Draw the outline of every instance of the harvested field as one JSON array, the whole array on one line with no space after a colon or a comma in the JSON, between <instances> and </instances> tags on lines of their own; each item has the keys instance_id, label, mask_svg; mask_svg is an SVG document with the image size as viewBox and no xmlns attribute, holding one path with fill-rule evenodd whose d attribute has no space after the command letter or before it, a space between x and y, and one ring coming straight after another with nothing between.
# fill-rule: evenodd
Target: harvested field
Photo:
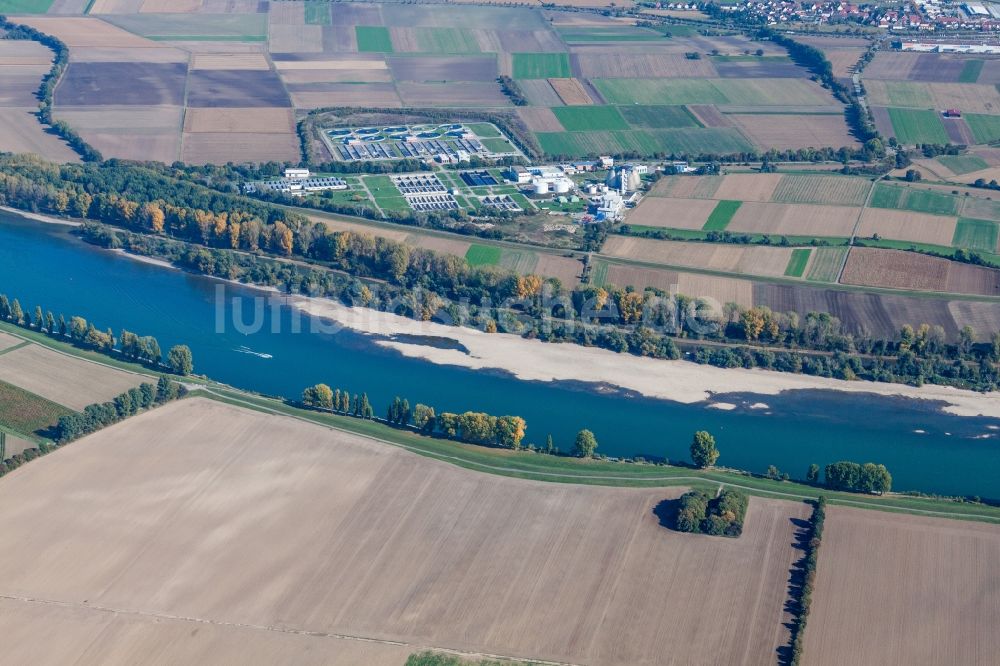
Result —
<instances>
[{"instance_id":1,"label":"harvested field","mask_svg":"<svg viewBox=\"0 0 1000 666\"><path fill-rule=\"evenodd\" d=\"M465 257L472 244L471 242L448 237L435 236L424 234L409 234L406 239L406 243L412 246L445 254L449 254L461 257Z\"/></svg>"},{"instance_id":2,"label":"harvested field","mask_svg":"<svg viewBox=\"0 0 1000 666\"><path fill-rule=\"evenodd\" d=\"M39 71L45 72L51 64L53 57L53 52L43 45L37 42L20 40L2 40L0 44L0 65L5 66L0 75L6 75L16 70L7 69L7 66L38 66Z\"/></svg>"},{"instance_id":3,"label":"harvested field","mask_svg":"<svg viewBox=\"0 0 1000 666\"><path fill-rule=\"evenodd\" d=\"M987 332L1000 330L1000 308L996 307L995 303L986 303L974 301L956 300L948 303L948 309L955 322L956 328L960 329L966 325L971 326L977 333L979 341L985 342L988 337ZM957 337L957 332L952 338Z\"/></svg>"},{"instance_id":4,"label":"harvested field","mask_svg":"<svg viewBox=\"0 0 1000 666\"><path fill-rule=\"evenodd\" d=\"M682 54L652 53L585 53L576 53L572 56L580 76L588 78L713 78L718 75L709 58L690 60Z\"/></svg>"},{"instance_id":5,"label":"harvested field","mask_svg":"<svg viewBox=\"0 0 1000 666\"><path fill-rule=\"evenodd\" d=\"M24 343L24 340L18 337L2 332L0 332L0 352Z\"/></svg>"},{"instance_id":6,"label":"harvested field","mask_svg":"<svg viewBox=\"0 0 1000 666\"><path fill-rule=\"evenodd\" d=\"M155 379L115 369L56 352L34 344L0 355L0 379L42 397L75 410L81 410L89 404L109 400L125 391L146 381L155 383Z\"/></svg>"},{"instance_id":7,"label":"harvested field","mask_svg":"<svg viewBox=\"0 0 1000 666\"><path fill-rule=\"evenodd\" d=\"M269 70L270 66L264 54L260 53L201 53L192 55L190 66L191 70Z\"/></svg>"},{"instance_id":8,"label":"harvested field","mask_svg":"<svg viewBox=\"0 0 1000 666\"><path fill-rule=\"evenodd\" d=\"M842 115L784 115L780 114L750 115L731 114L727 116L754 144L763 148L787 149L856 146L859 142L850 132Z\"/></svg>"},{"instance_id":9,"label":"harvested field","mask_svg":"<svg viewBox=\"0 0 1000 666\"><path fill-rule=\"evenodd\" d=\"M47 13L50 15L78 15L83 14L89 4L89 0L54 0Z\"/></svg>"},{"instance_id":10,"label":"harvested field","mask_svg":"<svg viewBox=\"0 0 1000 666\"><path fill-rule=\"evenodd\" d=\"M721 127L733 127L734 123L726 115L722 114L716 106L712 105L688 105L687 107L696 117L703 126L712 128Z\"/></svg>"},{"instance_id":11,"label":"harvested field","mask_svg":"<svg viewBox=\"0 0 1000 666\"><path fill-rule=\"evenodd\" d=\"M0 105L10 107L24 107L37 106L38 102L37 94L42 79L49 68L44 65L36 65L32 66L20 66L0 67Z\"/></svg>"},{"instance_id":12,"label":"harvested field","mask_svg":"<svg viewBox=\"0 0 1000 666\"><path fill-rule=\"evenodd\" d=\"M564 662L652 665L668 652L682 662L773 663L775 649L786 642L785 583L794 557L794 522L809 514L804 504L753 498L740 539L714 539L669 531L661 526L652 509L677 489L640 490L537 483L470 472L345 433L198 399L176 402L107 429L9 476L0 487L0 500L8 507L0 563L7 574L0 595L52 601L45 616L94 608L135 610L134 621L170 624L170 618L201 620L209 627L282 627L276 635L336 634ZM706 616L716 618L717 638L709 645L689 640ZM160 647L161 659L195 641L189 624L186 638ZM82 514L90 517L84 537L71 530ZM112 636L101 635L108 653L124 649ZM35 643L34 650L57 649L52 642Z\"/></svg>"},{"instance_id":13,"label":"harvested field","mask_svg":"<svg viewBox=\"0 0 1000 666\"><path fill-rule=\"evenodd\" d=\"M397 85L398 92L406 106L452 106L459 107L466 106L470 107L483 106L510 106L509 100L500 90L496 83L460 82L447 84L401 83Z\"/></svg>"},{"instance_id":14,"label":"harvested field","mask_svg":"<svg viewBox=\"0 0 1000 666\"><path fill-rule=\"evenodd\" d=\"M138 14L109 16L106 20L132 32L157 40L201 40L259 42L265 41L267 33L267 17L262 14L210 14L201 12L193 14L166 13L162 14Z\"/></svg>"},{"instance_id":15,"label":"harvested field","mask_svg":"<svg viewBox=\"0 0 1000 666\"><path fill-rule=\"evenodd\" d=\"M82 47L70 49L70 62L112 63L123 62L162 63L179 63L188 64L189 54L178 48L156 46L155 48L144 48Z\"/></svg>"},{"instance_id":16,"label":"harvested field","mask_svg":"<svg viewBox=\"0 0 1000 666\"><path fill-rule=\"evenodd\" d=\"M186 13L197 12L202 8L203 0L144 0L139 11L145 13Z\"/></svg>"},{"instance_id":17,"label":"harvested field","mask_svg":"<svg viewBox=\"0 0 1000 666\"><path fill-rule=\"evenodd\" d=\"M955 234L958 218L895 210L866 209L862 216L862 222L858 229L858 237L869 238L876 234L883 238L949 246Z\"/></svg>"},{"instance_id":18,"label":"harvested field","mask_svg":"<svg viewBox=\"0 0 1000 666\"><path fill-rule=\"evenodd\" d=\"M625 152L633 152L644 155L651 155L655 153L692 153L696 151L727 153L747 151L753 148L737 130L694 128L673 129L624 131L620 130L596 130L559 133L539 133L537 137L544 151L552 156L584 157L600 154L619 154ZM594 107L560 107L564 108L585 109Z\"/></svg>"},{"instance_id":19,"label":"harvested field","mask_svg":"<svg viewBox=\"0 0 1000 666\"><path fill-rule=\"evenodd\" d=\"M961 145L971 145L977 142L969 124L962 118L942 118L942 123L946 133L950 142Z\"/></svg>"},{"instance_id":20,"label":"harvested field","mask_svg":"<svg viewBox=\"0 0 1000 666\"><path fill-rule=\"evenodd\" d=\"M393 85L385 83L373 83L369 84L330 84L321 91L296 91L294 85L289 85L293 106L298 109L310 109L331 106L364 106L387 107L401 107L402 103Z\"/></svg>"},{"instance_id":21,"label":"harvested field","mask_svg":"<svg viewBox=\"0 0 1000 666\"><path fill-rule=\"evenodd\" d=\"M533 270L534 273L547 277L553 277L559 279L565 287L571 287L579 283L583 268L582 263L572 258L539 253L537 262Z\"/></svg>"},{"instance_id":22,"label":"harvested field","mask_svg":"<svg viewBox=\"0 0 1000 666\"><path fill-rule=\"evenodd\" d=\"M182 161L194 164L224 164L231 161L235 163L276 161L281 162L297 162L300 156L298 136L293 132L277 133L200 132L183 134Z\"/></svg>"},{"instance_id":23,"label":"harvested field","mask_svg":"<svg viewBox=\"0 0 1000 666\"><path fill-rule=\"evenodd\" d=\"M299 89L300 84L333 83L391 83L393 79L388 69L367 69L301 69L279 70L279 74L290 90L302 92L311 89L307 86Z\"/></svg>"},{"instance_id":24,"label":"harvested field","mask_svg":"<svg viewBox=\"0 0 1000 666\"><path fill-rule=\"evenodd\" d=\"M290 106L290 102L278 76L272 71L195 70L190 73L188 82L187 103L188 107L273 107Z\"/></svg>"},{"instance_id":25,"label":"harvested field","mask_svg":"<svg viewBox=\"0 0 1000 666\"><path fill-rule=\"evenodd\" d=\"M236 132L270 134L293 134L295 130L294 112L289 108L260 108L242 109L232 108L222 109L192 108L186 112L184 122L184 132L189 133L216 132Z\"/></svg>"},{"instance_id":26,"label":"harvested field","mask_svg":"<svg viewBox=\"0 0 1000 666\"><path fill-rule=\"evenodd\" d=\"M518 107L516 113L523 120L528 129L534 132L559 132L564 129L558 119L552 112L550 108L538 107Z\"/></svg>"},{"instance_id":27,"label":"harvested field","mask_svg":"<svg viewBox=\"0 0 1000 666\"><path fill-rule=\"evenodd\" d=\"M180 158L180 148L183 108L178 106L158 106L154 107L127 106L123 107L61 107L54 110L55 118L65 121L78 130L85 139L109 158L158 161L168 164Z\"/></svg>"},{"instance_id":28,"label":"harvested field","mask_svg":"<svg viewBox=\"0 0 1000 666\"><path fill-rule=\"evenodd\" d=\"M682 267L765 276L783 276L792 255L792 248L783 248L671 241L611 235L601 250L604 254L638 261Z\"/></svg>"},{"instance_id":29,"label":"harvested field","mask_svg":"<svg viewBox=\"0 0 1000 666\"><path fill-rule=\"evenodd\" d=\"M861 178L831 176L786 175L781 177L780 182L774 193L774 201L789 203L809 203L859 206L864 205L871 187L871 181Z\"/></svg>"},{"instance_id":30,"label":"harvested field","mask_svg":"<svg viewBox=\"0 0 1000 666\"><path fill-rule=\"evenodd\" d=\"M858 247L853 247L850 252L841 280L843 284L911 290L930 291L995 296L1000 295L1000 271L956 262L905 251Z\"/></svg>"},{"instance_id":31,"label":"harvested field","mask_svg":"<svg viewBox=\"0 0 1000 666\"><path fill-rule=\"evenodd\" d=\"M687 199L652 197L645 197L637 208L629 214L626 220L627 224L640 226L696 230L701 229L717 205L716 201L704 199Z\"/></svg>"},{"instance_id":32,"label":"harvested field","mask_svg":"<svg viewBox=\"0 0 1000 666\"><path fill-rule=\"evenodd\" d=\"M72 49L79 47L154 48L161 46L156 42L136 35L96 18L82 17L65 18L55 17L19 17L19 22L29 25L43 32L57 37Z\"/></svg>"},{"instance_id":33,"label":"harvested field","mask_svg":"<svg viewBox=\"0 0 1000 666\"><path fill-rule=\"evenodd\" d=\"M808 237L826 237L845 238L851 236L861 210L855 207L799 204L764 203L748 202L742 205L727 228L731 232L739 232Z\"/></svg>"},{"instance_id":34,"label":"harvested field","mask_svg":"<svg viewBox=\"0 0 1000 666\"><path fill-rule=\"evenodd\" d=\"M661 178L650 191L649 196L655 196L685 198L716 198L715 193L722 186L724 179L717 176L678 176L674 175Z\"/></svg>"},{"instance_id":35,"label":"harvested field","mask_svg":"<svg viewBox=\"0 0 1000 666\"><path fill-rule=\"evenodd\" d=\"M594 101L579 80L572 78L550 78L548 81L564 105L592 105Z\"/></svg>"},{"instance_id":36,"label":"harvested field","mask_svg":"<svg viewBox=\"0 0 1000 666\"><path fill-rule=\"evenodd\" d=\"M880 134L887 137L895 137L895 131L889 109L885 107L877 106L872 106L871 109L875 125Z\"/></svg>"},{"instance_id":37,"label":"harvested field","mask_svg":"<svg viewBox=\"0 0 1000 666\"><path fill-rule=\"evenodd\" d=\"M429 57L414 56L410 57L396 56L388 58L388 66L393 78L398 81L427 82L476 81L492 82L498 77L497 65L495 56Z\"/></svg>"},{"instance_id":38,"label":"harvested field","mask_svg":"<svg viewBox=\"0 0 1000 666\"><path fill-rule=\"evenodd\" d=\"M553 88L548 80L541 79L537 80L524 80L517 82L527 100L532 106L543 107L553 107L562 105L563 103L561 99Z\"/></svg>"},{"instance_id":39,"label":"harvested field","mask_svg":"<svg viewBox=\"0 0 1000 666\"><path fill-rule=\"evenodd\" d=\"M139 105L144 106L161 105L178 106L184 104L185 79L187 75L187 66L179 63L152 63L122 62L91 63L77 62L70 63L55 92L55 103L60 106L100 106Z\"/></svg>"},{"instance_id":40,"label":"harvested field","mask_svg":"<svg viewBox=\"0 0 1000 666\"><path fill-rule=\"evenodd\" d=\"M0 151L20 153L34 153L54 162L62 163L79 161L79 157L62 139L44 130L36 115L37 107L27 108L0 108Z\"/></svg>"},{"instance_id":41,"label":"harvested field","mask_svg":"<svg viewBox=\"0 0 1000 666\"><path fill-rule=\"evenodd\" d=\"M996 525L832 507L828 509L810 621L805 635L804 664L811 666L888 663L946 663L988 666L1000 652L1000 634L992 629L1000 625L1000 609L995 592L1000 580L1000 530Z\"/></svg>"},{"instance_id":42,"label":"harvested field","mask_svg":"<svg viewBox=\"0 0 1000 666\"><path fill-rule=\"evenodd\" d=\"M145 0L94 0L90 10L90 14L124 14L137 13Z\"/></svg>"},{"instance_id":43,"label":"harvested field","mask_svg":"<svg viewBox=\"0 0 1000 666\"><path fill-rule=\"evenodd\" d=\"M326 53L355 53L359 50L356 31L353 27L332 25L322 25L323 48Z\"/></svg>"},{"instance_id":44,"label":"harvested field","mask_svg":"<svg viewBox=\"0 0 1000 666\"><path fill-rule=\"evenodd\" d=\"M916 64L917 60L914 54L883 49L876 53L875 58L865 67L864 76L867 88L868 81L877 79L886 80L907 80Z\"/></svg>"},{"instance_id":45,"label":"harvested field","mask_svg":"<svg viewBox=\"0 0 1000 666\"><path fill-rule=\"evenodd\" d=\"M773 174L727 174L721 178L721 182L712 195L712 199L765 202L772 200L776 188L785 176Z\"/></svg>"},{"instance_id":46,"label":"harvested field","mask_svg":"<svg viewBox=\"0 0 1000 666\"><path fill-rule=\"evenodd\" d=\"M269 30L268 41L268 50L272 53L324 53L323 25L301 25L272 25Z\"/></svg>"}]
</instances>

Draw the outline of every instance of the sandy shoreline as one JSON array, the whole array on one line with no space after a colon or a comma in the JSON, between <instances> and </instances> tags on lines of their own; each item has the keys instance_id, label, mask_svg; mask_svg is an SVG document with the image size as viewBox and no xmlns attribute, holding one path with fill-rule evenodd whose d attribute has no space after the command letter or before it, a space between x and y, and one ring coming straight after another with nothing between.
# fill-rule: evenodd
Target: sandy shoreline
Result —
<instances>
[{"instance_id":1,"label":"sandy shoreline","mask_svg":"<svg viewBox=\"0 0 1000 666\"><path fill-rule=\"evenodd\" d=\"M334 321L354 331L383 336L401 335L430 336L455 340L469 352L390 340L378 340L376 344L396 350L408 357L474 369L502 369L523 380L548 381L570 380L612 385L650 397L690 404L710 400L717 394L740 393L775 395L788 390L834 390L859 394L872 394L945 402L944 411L955 415L1000 418L1000 393L983 394L949 387L926 385L920 388L897 384L840 380L763 370L725 369L683 361L656 360L571 344L557 344L525 339L513 334L489 334L473 329L419 321L365 308L351 308L329 300L294 296L291 304L311 315Z\"/></svg>"},{"instance_id":2,"label":"sandy shoreline","mask_svg":"<svg viewBox=\"0 0 1000 666\"><path fill-rule=\"evenodd\" d=\"M30 220L47 224L55 224L76 227L82 226L82 222L58 218L40 214L33 213L5 206L0 206L0 210L7 213Z\"/></svg>"}]
</instances>

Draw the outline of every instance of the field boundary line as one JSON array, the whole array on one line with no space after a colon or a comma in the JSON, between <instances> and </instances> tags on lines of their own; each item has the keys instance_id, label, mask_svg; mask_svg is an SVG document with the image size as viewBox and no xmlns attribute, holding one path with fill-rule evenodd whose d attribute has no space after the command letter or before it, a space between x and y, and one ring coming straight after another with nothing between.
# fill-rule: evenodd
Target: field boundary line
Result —
<instances>
[{"instance_id":1,"label":"field boundary line","mask_svg":"<svg viewBox=\"0 0 1000 666\"><path fill-rule=\"evenodd\" d=\"M850 238L848 242L848 248L841 263L835 283L841 285L841 280L849 258L851 249L853 247L865 213L868 209L879 180L872 180L868 193L860 209Z\"/></svg>"},{"instance_id":2,"label":"field boundary line","mask_svg":"<svg viewBox=\"0 0 1000 666\"><path fill-rule=\"evenodd\" d=\"M597 475L537 470L529 470L478 462L456 455L440 453L366 434L318 421L299 415L286 413L267 406L218 393L206 386L190 385L190 389L195 393L208 394L223 402L238 403L256 411L262 411L316 425L335 431L357 436L445 462L456 462L494 472L506 472L514 475L586 480L657 482L682 482L669 485L684 485L688 483L719 483L724 486L746 490L752 494L773 496L802 501L814 501L817 496L757 488L728 481L720 482L709 477L693 476L652 476L638 477L618 475ZM1000 517L981 514L960 514L916 508L881 505L863 501L827 496L828 503L849 505L867 509L891 512L912 513L956 519L978 519L993 523L1000 522Z\"/></svg>"},{"instance_id":3,"label":"field boundary line","mask_svg":"<svg viewBox=\"0 0 1000 666\"><path fill-rule=\"evenodd\" d=\"M405 647L415 651L429 650L474 658L483 657L490 659L501 659L517 663L536 664L543 664L547 666L576 666L571 662L548 661L481 652L473 652L441 647L420 645L408 642L357 635L292 628L287 628L180 615L134 609L115 608L93 604L4 594L0 594L0 599L21 603L76 609L82 609L113 615L125 615L145 618L202 624L213 626L262 631L300 636L346 640L392 646Z\"/></svg>"},{"instance_id":4,"label":"field boundary line","mask_svg":"<svg viewBox=\"0 0 1000 666\"><path fill-rule=\"evenodd\" d=\"M31 341L22 339L22 342L6 349L0 350L0 356L23 348L31 344Z\"/></svg>"}]
</instances>

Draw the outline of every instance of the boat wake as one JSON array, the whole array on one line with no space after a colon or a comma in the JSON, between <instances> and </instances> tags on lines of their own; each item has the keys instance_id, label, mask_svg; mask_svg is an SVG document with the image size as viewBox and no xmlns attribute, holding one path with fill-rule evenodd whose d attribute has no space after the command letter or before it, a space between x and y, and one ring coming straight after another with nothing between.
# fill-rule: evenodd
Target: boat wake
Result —
<instances>
[{"instance_id":1,"label":"boat wake","mask_svg":"<svg viewBox=\"0 0 1000 666\"><path fill-rule=\"evenodd\" d=\"M274 357L270 354L255 351L246 346L242 346L233 350L236 352L254 356L264 359L270 359Z\"/></svg>"}]
</instances>

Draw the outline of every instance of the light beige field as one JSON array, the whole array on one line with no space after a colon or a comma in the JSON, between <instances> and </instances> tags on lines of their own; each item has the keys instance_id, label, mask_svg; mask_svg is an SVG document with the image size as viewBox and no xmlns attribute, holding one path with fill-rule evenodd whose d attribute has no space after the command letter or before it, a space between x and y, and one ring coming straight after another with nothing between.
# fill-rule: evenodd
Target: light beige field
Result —
<instances>
[{"instance_id":1,"label":"light beige field","mask_svg":"<svg viewBox=\"0 0 1000 666\"><path fill-rule=\"evenodd\" d=\"M0 44L0 66L6 67L27 66L39 66L43 71L49 67L53 59L53 52L43 45L37 42L20 40L2 40Z\"/></svg>"},{"instance_id":2,"label":"light beige field","mask_svg":"<svg viewBox=\"0 0 1000 666\"><path fill-rule=\"evenodd\" d=\"M126 14L137 13L143 4L145 0L95 0L90 10L90 14Z\"/></svg>"},{"instance_id":3,"label":"light beige field","mask_svg":"<svg viewBox=\"0 0 1000 666\"><path fill-rule=\"evenodd\" d=\"M860 207L746 202L737 211L726 230L735 232L764 233L775 235L842 237L850 237L861 211Z\"/></svg>"},{"instance_id":4,"label":"light beige field","mask_svg":"<svg viewBox=\"0 0 1000 666\"><path fill-rule=\"evenodd\" d=\"M783 178L782 174L772 173L770 174L728 174L722 177L720 185L713 194L713 198L723 200L751 201L764 202L770 201L777 186Z\"/></svg>"},{"instance_id":5,"label":"light beige field","mask_svg":"<svg viewBox=\"0 0 1000 666\"><path fill-rule=\"evenodd\" d=\"M295 70L311 70L315 69L326 70L385 70L389 67L384 60L353 58L351 59L319 60L301 61L275 61L275 68L280 71Z\"/></svg>"},{"instance_id":6,"label":"light beige field","mask_svg":"<svg viewBox=\"0 0 1000 666\"><path fill-rule=\"evenodd\" d=\"M47 348L34 344L0 354L0 379L64 406L80 411L87 405L112 399L123 392L144 382L156 382L153 378L124 371L93 363L56 352Z\"/></svg>"},{"instance_id":7,"label":"light beige field","mask_svg":"<svg viewBox=\"0 0 1000 666\"><path fill-rule=\"evenodd\" d=\"M725 177L713 176L667 176L660 179L654 186L649 194L655 196L682 198L714 198L717 191L721 186Z\"/></svg>"},{"instance_id":8,"label":"light beige field","mask_svg":"<svg viewBox=\"0 0 1000 666\"><path fill-rule=\"evenodd\" d=\"M15 336L0 331L0 351L22 344L25 341Z\"/></svg>"},{"instance_id":9,"label":"light beige field","mask_svg":"<svg viewBox=\"0 0 1000 666\"><path fill-rule=\"evenodd\" d=\"M582 262L572 258L539 253L538 260L532 272L547 277L554 277L560 280L564 286L569 287L578 283L583 269Z\"/></svg>"},{"instance_id":10,"label":"light beige field","mask_svg":"<svg viewBox=\"0 0 1000 666\"><path fill-rule=\"evenodd\" d=\"M406 242L410 234L401 228L392 228L371 226L359 223L350 222L345 220L315 215L306 215L311 221L321 223L333 231L348 231L360 234L366 234L376 237L380 237L403 243Z\"/></svg>"},{"instance_id":11,"label":"light beige field","mask_svg":"<svg viewBox=\"0 0 1000 666\"><path fill-rule=\"evenodd\" d=\"M387 69L376 69L366 68L364 69L302 69L280 70L279 74L284 84L323 83L393 83L391 72Z\"/></svg>"},{"instance_id":12,"label":"light beige field","mask_svg":"<svg viewBox=\"0 0 1000 666\"><path fill-rule=\"evenodd\" d=\"M867 238L877 234L884 238L950 246L953 239L958 217L948 216L941 216L905 211L869 208L864 211L857 235Z\"/></svg>"},{"instance_id":13,"label":"light beige field","mask_svg":"<svg viewBox=\"0 0 1000 666\"><path fill-rule=\"evenodd\" d=\"M144 0L139 11L145 13L184 13L197 12L202 8L203 0Z\"/></svg>"},{"instance_id":14,"label":"light beige field","mask_svg":"<svg viewBox=\"0 0 1000 666\"><path fill-rule=\"evenodd\" d=\"M409 234L404 241L411 246L446 254L452 254L460 257L464 257L472 243L467 241L446 237L442 237L423 234Z\"/></svg>"},{"instance_id":15,"label":"light beige field","mask_svg":"<svg viewBox=\"0 0 1000 666\"><path fill-rule=\"evenodd\" d=\"M37 108L20 108L2 107L0 111L0 151L19 153L33 153L52 161L61 163L79 162L79 157L62 139L45 131L36 116Z\"/></svg>"},{"instance_id":16,"label":"light beige field","mask_svg":"<svg viewBox=\"0 0 1000 666\"><path fill-rule=\"evenodd\" d=\"M330 106L362 106L398 108L402 106L402 102L395 88L390 85L377 84L344 84L341 88L323 92L294 92L290 93L293 106L300 109L312 109Z\"/></svg>"},{"instance_id":17,"label":"light beige field","mask_svg":"<svg viewBox=\"0 0 1000 666\"><path fill-rule=\"evenodd\" d=\"M119 28L97 18L83 17L62 17L28 16L19 17L18 21L31 26L43 32L57 37L71 48L78 47L154 48L161 46L158 42L149 40Z\"/></svg>"},{"instance_id":18,"label":"light beige field","mask_svg":"<svg viewBox=\"0 0 1000 666\"><path fill-rule=\"evenodd\" d=\"M184 131L190 133L213 132L232 132L274 134L289 134L295 131L294 111L289 108L274 108L261 107L257 108L190 108L185 111Z\"/></svg>"},{"instance_id":19,"label":"light beige field","mask_svg":"<svg viewBox=\"0 0 1000 666\"><path fill-rule=\"evenodd\" d=\"M569 105L592 105L594 102L580 81L574 78L551 78L547 80L564 104Z\"/></svg>"},{"instance_id":20,"label":"light beige field","mask_svg":"<svg viewBox=\"0 0 1000 666\"><path fill-rule=\"evenodd\" d=\"M794 557L792 520L808 515L804 504L752 498L742 538L728 539L677 533L663 528L652 511L662 500L678 496L681 489L629 489L540 483L474 473L343 432L195 398L176 402L111 427L7 475L0 487L6 538L0 541L0 596L24 612L5 612L5 635L28 638L52 631L44 619L76 612L75 631L54 641L31 640L36 664L57 663L87 634L86 663L127 663L132 640L155 641L163 663L186 663L179 656L206 639L197 634L239 628L272 654L293 635L342 636L582 664L661 664L666 654L678 663L772 664L776 648L787 641L786 580ZM79 626L117 612L140 625L117 640L118 631L92 645L98 630ZM169 642L162 634L180 617L188 625ZM234 653L213 652L212 663L240 663ZM710 617L712 640L691 641L705 626ZM337 650L318 640L313 650Z\"/></svg>"},{"instance_id":21,"label":"light beige field","mask_svg":"<svg viewBox=\"0 0 1000 666\"><path fill-rule=\"evenodd\" d=\"M21 453L27 449L37 447L37 443L12 435L8 433L6 436L4 453L4 457L8 458Z\"/></svg>"},{"instance_id":22,"label":"light beige field","mask_svg":"<svg viewBox=\"0 0 1000 666\"><path fill-rule=\"evenodd\" d=\"M180 49L169 47L138 47L130 48L102 47L80 47L72 48L70 52L70 62L131 62L154 63L181 63L188 62L189 56L186 52Z\"/></svg>"},{"instance_id":23,"label":"light beige field","mask_svg":"<svg viewBox=\"0 0 1000 666\"><path fill-rule=\"evenodd\" d=\"M267 60L263 53L198 53L191 56L190 69L195 70L266 70L271 69Z\"/></svg>"},{"instance_id":24,"label":"light beige field","mask_svg":"<svg viewBox=\"0 0 1000 666\"><path fill-rule=\"evenodd\" d=\"M731 114L726 116L757 146L782 150L792 150L802 148L807 148L856 146L859 142L850 133L843 117L839 115L749 115Z\"/></svg>"},{"instance_id":25,"label":"light beige field","mask_svg":"<svg viewBox=\"0 0 1000 666\"><path fill-rule=\"evenodd\" d=\"M605 283L620 286L631 285L638 289L653 287L669 293L675 293L706 300L717 314L721 314L723 304L733 302L752 308L755 304L753 296L753 283L745 279L678 272L670 269L644 268L614 264L608 264Z\"/></svg>"},{"instance_id":26,"label":"light beige field","mask_svg":"<svg viewBox=\"0 0 1000 666\"><path fill-rule=\"evenodd\" d=\"M698 230L702 228L717 204L715 200L703 199L686 199L655 197L651 196L644 198L634 210L629 213L626 220L628 224L654 227Z\"/></svg>"},{"instance_id":27,"label":"light beige field","mask_svg":"<svg viewBox=\"0 0 1000 666\"><path fill-rule=\"evenodd\" d=\"M317 25L278 25L270 24L268 37L269 51L273 53L320 53L324 52L323 41L323 26ZM287 6L293 3L280 3Z\"/></svg>"},{"instance_id":28,"label":"light beige field","mask_svg":"<svg viewBox=\"0 0 1000 666\"><path fill-rule=\"evenodd\" d=\"M183 161L195 164L224 164L231 161L235 163L278 161L296 162L299 158L299 143L297 135L293 132L278 133L246 132L211 132L184 133L181 153Z\"/></svg>"},{"instance_id":29,"label":"light beige field","mask_svg":"<svg viewBox=\"0 0 1000 666\"><path fill-rule=\"evenodd\" d=\"M863 286L976 295L1000 296L1000 270L960 263L937 257L930 257L907 251L861 247L852 247L841 278L841 283Z\"/></svg>"},{"instance_id":30,"label":"light beige field","mask_svg":"<svg viewBox=\"0 0 1000 666\"><path fill-rule=\"evenodd\" d=\"M881 106L911 106L917 108L931 108L935 109L958 108L967 113L1000 114L1000 92L992 85L955 83L928 83L908 82L904 84L911 93L902 98L906 101L894 100L891 92L895 84L879 80L866 80L866 88L871 104ZM905 101L915 102L907 105ZM868 68L865 72L867 77Z\"/></svg>"},{"instance_id":31,"label":"light beige field","mask_svg":"<svg viewBox=\"0 0 1000 666\"><path fill-rule=\"evenodd\" d=\"M673 241L612 235L607 239L602 251L607 255L640 261L675 266L765 276L783 276L791 257L792 248L785 248Z\"/></svg>"},{"instance_id":32,"label":"light beige field","mask_svg":"<svg viewBox=\"0 0 1000 666\"><path fill-rule=\"evenodd\" d=\"M183 107L158 105L150 106L57 107L54 112L55 118L65 121L78 130L83 137L107 158L160 161L168 164L180 158L180 147L183 111Z\"/></svg>"},{"instance_id":33,"label":"light beige field","mask_svg":"<svg viewBox=\"0 0 1000 666\"><path fill-rule=\"evenodd\" d=\"M957 664L983 666L994 664L1000 651L1000 594L1000 526L835 507L828 508L811 613L805 635L803 663L809 666L831 666L845 664Z\"/></svg>"}]
</instances>

